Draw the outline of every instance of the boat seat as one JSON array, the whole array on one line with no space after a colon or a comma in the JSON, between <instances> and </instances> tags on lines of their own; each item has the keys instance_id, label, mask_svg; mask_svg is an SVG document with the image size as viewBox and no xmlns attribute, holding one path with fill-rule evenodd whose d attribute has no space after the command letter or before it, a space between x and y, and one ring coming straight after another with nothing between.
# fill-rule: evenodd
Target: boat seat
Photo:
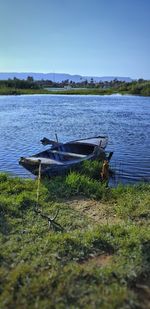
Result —
<instances>
[{"instance_id":1,"label":"boat seat","mask_svg":"<svg viewBox=\"0 0 150 309\"><path fill-rule=\"evenodd\" d=\"M63 155L70 156L78 158L84 158L88 156L86 155L80 154L67 152L54 150L51 150L51 153Z\"/></svg>"},{"instance_id":2,"label":"boat seat","mask_svg":"<svg viewBox=\"0 0 150 309\"><path fill-rule=\"evenodd\" d=\"M42 164L47 164L45 165L49 164L53 164L62 165L63 163L59 161L49 158L39 157L28 157L24 159L34 162L32 163L38 163L40 159L41 163Z\"/></svg>"}]
</instances>

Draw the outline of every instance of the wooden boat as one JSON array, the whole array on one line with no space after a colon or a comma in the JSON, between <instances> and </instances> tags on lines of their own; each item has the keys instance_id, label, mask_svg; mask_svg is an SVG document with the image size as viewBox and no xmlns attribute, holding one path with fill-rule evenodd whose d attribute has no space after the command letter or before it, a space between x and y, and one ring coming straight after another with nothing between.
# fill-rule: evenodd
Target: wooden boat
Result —
<instances>
[{"instance_id":1,"label":"wooden boat","mask_svg":"<svg viewBox=\"0 0 150 309\"><path fill-rule=\"evenodd\" d=\"M50 177L63 174L69 170L78 168L83 161L88 160L97 160L95 159L102 160L107 159L107 156L104 150L108 142L108 138L105 136L99 136L91 138L77 140L65 143L60 143L44 138L40 141L44 144L42 145L52 144L51 148L41 152L29 157L21 157L18 163L35 175L38 175L39 169L39 165L41 165L41 176L48 176ZM109 158L110 156L113 154L109 154Z\"/></svg>"}]
</instances>

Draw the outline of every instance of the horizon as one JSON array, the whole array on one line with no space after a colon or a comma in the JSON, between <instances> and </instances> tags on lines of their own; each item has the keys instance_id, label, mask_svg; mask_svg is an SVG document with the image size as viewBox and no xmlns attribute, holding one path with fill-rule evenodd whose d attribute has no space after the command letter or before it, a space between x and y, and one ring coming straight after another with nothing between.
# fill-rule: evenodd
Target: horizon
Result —
<instances>
[{"instance_id":1,"label":"horizon","mask_svg":"<svg viewBox=\"0 0 150 309\"><path fill-rule=\"evenodd\" d=\"M132 80L137 80L142 78L140 77L134 78L130 76L124 76L114 75L116 74L112 75L100 75L102 76L95 75L89 74L91 75L79 74L75 73L61 72L40 72L36 71L38 72L28 71L4 71L6 72L2 71L4 72L0 72L0 74L41 74L45 75L50 74L54 74L52 75L58 74L74 76L88 77L95 78L93 77L98 78L103 78L108 77L108 78L112 77L117 78L128 78Z\"/></svg>"},{"instance_id":2,"label":"horizon","mask_svg":"<svg viewBox=\"0 0 150 309\"><path fill-rule=\"evenodd\" d=\"M138 81L138 79L134 79L129 77L130 76L104 76L82 75L76 74L51 72L47 73L41 72L0 72L0 81L3 80L12 80L15 78L17 78L19 80L27 80L27 79L30 75L35 81L46 80L50 80L54 82L60 83L65 80L68 79L69 81L73 80L76 84L77 83L83 82L83 80L87 80L89 82L92 78L95 84L96 83L108 81L109 82L115 80L127 82Z\"/></svg>"},{"instance_id":3,"label":"horizon","mask_svg":"<svg viewBox=\"0 0 150 309\"><path fill-rule=\"evenodd\" d=\"M150 79L150 68L149 57L150 39L149 35L150 21L149 16L150 4L149 0L137 0L122 2L118 0L111 1L97 0L78 0L74 3L70 3L70 0L59 1L45 0L42 3L38 0L31 0L30 3L17 1L6 0L0 3L0 30L1 38L0 61L0 71L4 73L29 73L27 72L47 74L51 73L90 76L121 76L129 77L132 79Z\"/></svg>"}]
</instances>

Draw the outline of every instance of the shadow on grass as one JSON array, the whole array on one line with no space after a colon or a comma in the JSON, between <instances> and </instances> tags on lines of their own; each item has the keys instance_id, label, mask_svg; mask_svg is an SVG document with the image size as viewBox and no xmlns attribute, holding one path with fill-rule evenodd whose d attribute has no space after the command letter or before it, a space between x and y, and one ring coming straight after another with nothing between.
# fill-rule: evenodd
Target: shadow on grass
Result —
<instances>
[{"instance_id":1,"label":"shadow on grass","mask_svg":"<svg viewBox=\"0 0 150 309\"><path fill-rule=\"evenodd\" d=\"M0 233L2 233L4 235L8 235L9 234L11 229L9 223L8 223L6 215L1 213L0 216Z\"/></svg>"}]
</instances>

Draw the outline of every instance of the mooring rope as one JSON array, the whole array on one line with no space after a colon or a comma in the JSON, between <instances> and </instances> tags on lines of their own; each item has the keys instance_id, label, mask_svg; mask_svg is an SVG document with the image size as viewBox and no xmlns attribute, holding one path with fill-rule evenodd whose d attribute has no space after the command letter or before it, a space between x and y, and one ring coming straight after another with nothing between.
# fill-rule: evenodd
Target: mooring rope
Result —
<instances>
[{"instance_id":1,"label":"mooring rope","mask_svg":"<svg viewBox=\"0 0 150 309\"><path fill-rule=\"evenodd\" d=\"M37 191L36 206L38 209L39 198L40 188L41 174L41 160L39 160L39 164L38 177Z\"/></svg>"}]
</instances>

